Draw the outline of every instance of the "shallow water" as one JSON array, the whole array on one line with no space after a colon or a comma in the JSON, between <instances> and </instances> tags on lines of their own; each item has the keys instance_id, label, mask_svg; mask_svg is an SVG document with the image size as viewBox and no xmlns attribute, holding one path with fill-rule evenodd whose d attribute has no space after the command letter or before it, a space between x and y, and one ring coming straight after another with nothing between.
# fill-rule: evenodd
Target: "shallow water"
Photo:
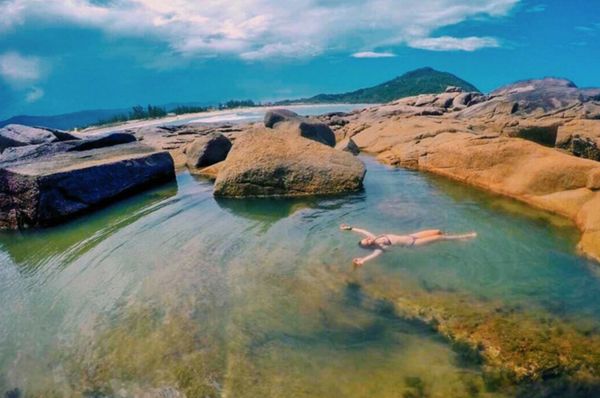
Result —
<instances>
[{"instance_id":1,"label":"shallow water","mask_svg":"<svg viewBox=\"0 0 600 398\"><path fill-rule=\"evenodd\" d=\"M150 191L64 225L43 231L0 234L0 371L0 391L14 391L33 396L161 396L177 390L189 396L274 397L420 397L503 396L486 386L479 363L467 360L427 326L397 317L386 301L367 296L362 290L382 278L401 283L406 292L457 292L510 307L544 311L567 321L597 325L600 317L598 266L576 255L577 230L565 220L446 180L378 164L365 157L368 169L364 192L336 198L287 200L214 200L210 183L182 172L175 183ZM423 248L395 249L357 271L352 270L351 258L369 253L357 246L358 236L338 230L338 225L345 222L379 233L439 228L451 232L478 231L479 237L474 241L437 243Z\"/></svg>"}]
</instances>

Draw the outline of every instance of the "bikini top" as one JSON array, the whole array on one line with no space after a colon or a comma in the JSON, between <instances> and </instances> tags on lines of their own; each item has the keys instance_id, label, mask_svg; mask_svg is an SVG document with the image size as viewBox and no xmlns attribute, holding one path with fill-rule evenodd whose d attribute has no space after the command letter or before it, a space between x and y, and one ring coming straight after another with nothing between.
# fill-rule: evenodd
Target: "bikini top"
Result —
<instances>
[{"instance_id":1,"label":"bikini top","mask_svg":"<svg viewBox=\"0 0 600 398\"><path fill-rule=\"evenodd\" d=\"M390 239L387 235L388 234L383 234L375 237L375 242L377 242L381 239L385 239L385 241L381 244L378 245L384 247L388 246L392 246L392 243ZM406 243L405 246L412 246L416 243L416 239L415 237L411 235L407 235L407 237L411 238L411 241Z\"/></svg>"},{"instance_id":2,"label":"bikini top","mask_svg":"<svg viewBox=\"0 0 600 398\"><path fill-rule=\"evenodd\" d=\"M375 242L378 243L379 246L391 246L392 244L391 240L389 238L386 234L384 234L375 237ZM384 239L384 243L383 241L381 245L379 242L382 239Z\"/></svg>"}]
</instances>

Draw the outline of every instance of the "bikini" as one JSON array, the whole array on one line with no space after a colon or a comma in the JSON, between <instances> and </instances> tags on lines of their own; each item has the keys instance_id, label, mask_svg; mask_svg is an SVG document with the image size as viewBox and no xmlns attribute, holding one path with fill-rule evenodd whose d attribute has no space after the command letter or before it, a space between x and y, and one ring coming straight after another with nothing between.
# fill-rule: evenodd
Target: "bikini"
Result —
<instances>
[{"instance_id":1,"label":"bikini","mask_svg":"<svg viewBox=\"0 0 600 398\"><path fill-rule=\"evenodd\" d=\"M375 238L375 242L377 242L379 239L384 238L387 242L379 246L392 246L392 243L389 237L385 234L381 235L380 235ZM410 242L405 245L405 246L410 247L414 246L417 239L415 236L411 235L405 235L413 240L410 241Z\"/></svg>"}]
</instances>

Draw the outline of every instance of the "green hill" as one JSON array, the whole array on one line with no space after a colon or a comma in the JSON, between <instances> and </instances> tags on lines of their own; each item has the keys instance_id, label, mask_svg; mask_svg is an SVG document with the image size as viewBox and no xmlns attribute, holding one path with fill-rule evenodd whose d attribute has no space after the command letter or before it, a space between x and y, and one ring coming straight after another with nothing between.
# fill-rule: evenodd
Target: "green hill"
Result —
<instances>
[{"instance_id":1,"label":"green hill","mask_svg":"<svg viewBox=\"0 0 600 398\"><path fill-rule=\"evenodd\" d=\"M314 97L297 100L281 102L288 103L385 103L401 98L420 94L439 93L444 91L449 86L456 86L461 88L466 91L479 91L476 87L465 81L450 73L438 71L428 67L424 67L407 73L401 76L389 81L373 87L361 89L351 92L340 94L320 94Z\"/></svg>"}]
</instances>

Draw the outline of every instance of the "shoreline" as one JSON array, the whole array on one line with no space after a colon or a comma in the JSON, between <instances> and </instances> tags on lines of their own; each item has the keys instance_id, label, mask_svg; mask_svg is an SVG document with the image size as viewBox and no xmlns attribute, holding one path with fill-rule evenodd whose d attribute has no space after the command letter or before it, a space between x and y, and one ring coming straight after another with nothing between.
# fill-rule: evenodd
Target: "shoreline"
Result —
<instances>
[{"instance_id":1,"label":"shoreline","mask_svg":"<svg viewBox=\"0 0 600 398\"><path fill-rule=\"evenodd\" d=\"M233 113L250 112L265 112L272 109L309 109L323 107L333 107L356 106L358 109L381 105L379 104L361 104L339 103L324 103L322 104L302 104L283 106L267 106L247 107L200 112L174 116L168 116L161 118L155 119L133 120L110 126L93 126L82 130L78 130L77 133L82 134L91 135L135 129L172 124L182 122L181 125L192 123L203 123L200 121L198 122L194 119L205 119ZM207 126L211 124L216 124L235 123L235 120L230 121L224 120L223 121L205 122ZM242 119L239 124L244 124Z\"/></svg>"}]
</instances>

